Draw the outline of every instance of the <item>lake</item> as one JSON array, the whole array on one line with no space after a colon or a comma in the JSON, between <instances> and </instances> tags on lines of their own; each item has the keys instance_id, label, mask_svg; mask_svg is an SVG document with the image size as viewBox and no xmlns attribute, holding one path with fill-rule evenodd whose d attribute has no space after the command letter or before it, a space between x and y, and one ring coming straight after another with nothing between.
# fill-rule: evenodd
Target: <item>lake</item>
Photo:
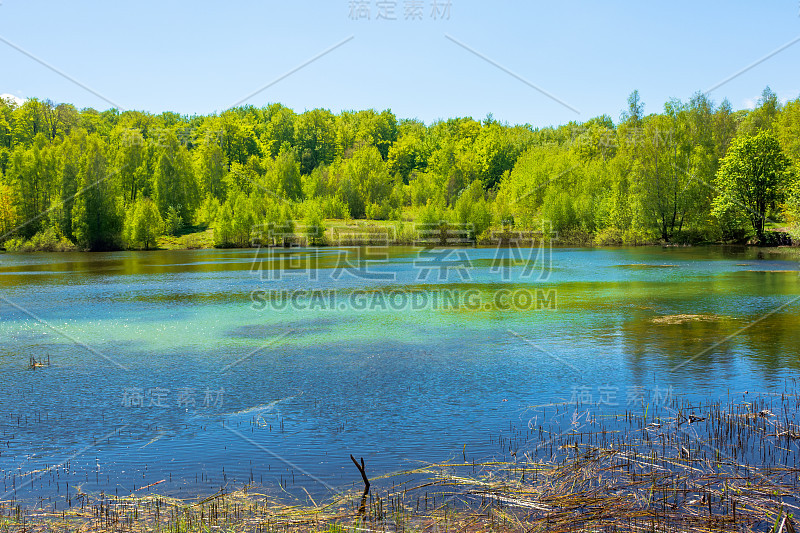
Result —
<instances>
[{"instance_id":1,"label":"lake","mask_svg":"<svg viewBox=\"0 0 800 533\"><path fill-rule=\"evenodd\" d=\"M51 502L77 491L127 494L164 479L153 491L179 497L192 497L250 483L323 495L361 483L349 456L364 457L370 476L455 458L484 459L535 450L539 436L530 430L556 414L568 421L579 405L601 413L664 407L672 398L723 399L745 391L776 392L800 373L800 281L797 262L788 256L751 248L640 248L596 249L452 248L437 250L398 247L247 250L222 250L0 255L0 498ZM31 358L50 366L30 369Z\"/></svg>"}]
</instances>

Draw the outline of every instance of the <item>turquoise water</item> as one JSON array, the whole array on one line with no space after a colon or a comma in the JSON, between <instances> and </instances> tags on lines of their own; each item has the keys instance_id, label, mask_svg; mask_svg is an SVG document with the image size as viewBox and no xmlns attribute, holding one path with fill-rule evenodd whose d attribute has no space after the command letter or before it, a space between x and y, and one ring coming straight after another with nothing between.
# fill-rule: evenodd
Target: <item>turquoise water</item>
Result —
<instances>
[{"instance_id":1,"label":"turquoise water","mask_svg":"<svg viewBox=\"0 0 800 533\"><path fill-rule=\"evenodd\" d=\"M788 257L741 248L554 249L535 258L513 250L477 249L448 250L437 256L413 248L231 251L227 250L1 255L0 264L0 491L24 499L57 498L77 489L125 494L161 480L157 492L186 498L249 482L324 495L361 481L348 455L364 456L371 476L448 458L504 458L510 450L497 437L541 423L544 405L573 404L579 399L599 410L618 411L666 402L669 397L721 398L739 391L777 391L800 370L800 282L797 262ZM30 357L51 362L49 367L30 370ZM537 445L532 438L515 443L518 452Z\"/></svg>"}]
</instances>

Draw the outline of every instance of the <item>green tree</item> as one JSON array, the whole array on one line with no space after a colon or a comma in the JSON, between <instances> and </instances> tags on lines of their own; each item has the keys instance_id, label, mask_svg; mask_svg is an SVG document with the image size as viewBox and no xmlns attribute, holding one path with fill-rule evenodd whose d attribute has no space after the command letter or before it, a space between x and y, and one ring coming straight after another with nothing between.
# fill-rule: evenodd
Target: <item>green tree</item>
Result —
<instances>
[{"instance_id":1,"label":"green tree","mask_svg":"<svg viewBox=\"0 0 800 533\"><path fill-rule=\"evenodd\" d=\"M621 121L633 124L638 124L644 117L644 109L645 105L642 101L638 90L634 90L629 96L627 100L628 107L627 110L623 111L621 115Z\"/></svg>"},{"instance_id":2,"label":"green tree","mask_svg":"<svg viewBox=\"0 0 800 533\"><path fill-rule=\"evenodd\" d=\"M761 96L755 109L748 113L740 127L740 131L744 134L753 136L760 131L765 130L772 130L776 120L781 112L781 104L776 94L767 86Z\"/></svg>"},{"instance_id":3,"label":"green tree","mask_svg":"<svg viewBox=\"0 0 800 533\"><path fill-rule=\"evenodd\" d=\"M775 123L775 131L784 152L792 160L795 167L800 166L800 98L787 103L783 108Z\"/></svg>"},{"instance_id":4,"label":"green tree","mask_svg":"<svg viewBox=\"0 0 800 533\"><path fill-rule=\"evenodd\" d=\"M63 236L72 241L75 239L73 232L73 214L76 195L78 191L83 154L86 148L87 136L85 130L77 129L68 135L60 147L58 174L58 196L53 200L54 204L51 213L51 218Z\"/></svg>"},{"instance_id":5,"label":"green tree","mask_svg":"<svg viewBox=\"0 0 800 533\"><path fill-rule=\"evenodd\" d=\"M793 239L800 241L800 177L795 177L787 195L787 200L783 207L784 215L789 226L789 231Z\"/></svg>"},{"instance_id":6,"label":"green tree","mask_svg":"<svg viewBox=\"0 0 800 533\"><path fill-rule=\"evenodd\" d=\"M254 130L253 117L249 115L243 114L238 110L234 109L225 112L207 125L208 132L220 140L221 147L229 164L236 162L243 165L253 156L261 157L261 150Z\"/></svg>"},{"instance_id":7,"label":"green tree","mask_svg":"<svg viewBox=\"0 0 800 533\"><path fill-rule=\"evenodd\" d=\"M107 171L107 167L104 142L94 133L88 137L84 156L79 174L79 193L76 199L72 222L74 234L78 244L83 248L93 251L115 249L120 245L122 224L114 194L112 181Z\"/></svg>"},{"instance_id":8,"label":"green tree","mask_svg":"<svg viewBox=\"0 0 800 533\"><path fill-rule=\"evenodd\" d=\"M156 240L161 234L164 227L164 223L156 205L150 198L140 198L126 211L124 236L125 240L129 247L142 246L146 251L156 244Z\"/></svg>"},{"instance_id":9,"label":"green tree","mask_svg":"<svg viewBox=\"0 0 800 533\"><path fill-rule=\"evenodd\" d=\"M284 146L274 160L270 162L270 166L267 171L269 175L267 181L268 190L282 198L293 200L297 200L301 198L303 194L301 181L300 164L296 156L295 150Z\"/></svg>"},{"instance_id":10,"label":"green tree","mask_svg":"<svg viewBox=\"0 0 800 533\"><path fill-rule=\"evenodd\" d=\"M285 203L281 203L279 208L276 226L277 234L282 237L282 242L275 244L280 244L284 246L289 246L292 242L295 229L295 224L292 210L289 205Z\"/></svg>"},{"instance_id":11,"label":"green tree","mask_svg":"<svg viewBox=\"0 0 800 533\"><path fill-rule=\"evenodd\" d=\"M498 183L505 172L512 170L526 143L522 129L515 132L510 128L502 126L496 122L492 122L487 125L483 126L476 140L474 149L477 153L477 159L482 178L485 182L487 189L492 188Z\"/></svg>"},{"instance_id":12,"label":"green tree","mask_svg":"<svg viewBox=\"0 0 800 533\"><path fill-rule=\"evenodd\" d=\"M216 218L212 226L213 230L213 236L214 246L223 248L233 246L233 235L232 222L233 216L231 207L229 202L226 202L218 209Z\"/></svg>"},{"instance_id":13,"label":"green tree","mask_svg":"<svg viewBox=\"0 0 800 533\"><path fill-rule=\"evenodd\" d=\"M200 189L204 196L211 195L219 199L225 199L225 175L228 165L222 149L216 139L210 136L203 138L197 150L195 150L195 167Z\"/></svg>"},{"instance_id":14,"label":"green tree","mask_svg":"<svg viewBox=\"0 0 800 533\"><path fill-rule=\"evenodd\" d=\"M138 129L125 129L119 133L114 142L118 147L115 164L117 174L126 205L132 205L136 202L138 193L142 185L147 172L146 165L146 153L145 139Z\"/></svg>"},{"instance_id":15,"label":"green tree","mask_svg":"<svg viewBox=\"0 0 800 533\"><path fill-rule=\"evenodd\" d=\"M29 98L20 106L15 109L13 113L14 120L13 137L13 145L30 145L37 134L44 134L48 129L44 119L44 114L41 110L45 104L36 98Z\"/></svg>"},{"instance_id":16,"label":"green tree","mask_svg":"<svg viewBox=\"0 0 800 533\"><path fill-rule=\"evenodd\" d=\"M184 221L181 215L181 206L168 206L166 217L164 219L164 231L168 234L173 236L178 235L180 231L184 226Z\"/></svg>"},{"instance_id":17,"label":"green tree","mask_svg":"<svg viewBox=\"0 0 800 533\"><path fill-rule=\"evenodd\" d=\"M266 149L266 154L272 157L276 157L284 145L293 146L295 138L295 126L296 114L290 109L278 104L273 104L268 107L267 112L269 119L265 126L262 141Z\"/></svg>"},{"instance_id":18,"label":"green tree","mask_svg":"<svg viewBox=\"0 0 800 533\"><path fill-rule=\"evenodd\" d=\"M481 181L474 181L469 187L462 192L455 204L454 209L457 221L469 229L471 238L476 239L480 237L491 225L492 215L489 207L485 199L485 193L483 185Z\"/></svg>"},{"instance_id":19,"label":"green tree","mask_svg":"<svg viewBox=\"0 0 800 533\"><path fill-rule=\"evenodd\" d=\"M330 176L329 185L338 197L347 204L350 214L355 218L365 218L367 206L376 203L381 203L388 197L391 192L393 184L392 179L378 151L374 146L362 145L351 153L350 157L340 160L330 167Z\"/></svg>"},{"instance_id":20,"label":"green tree","mask_svg":"<svg viewBox=\"0 0 800 533\"><path fill-rule=\"evenodd\" d=\"M232 233L232 240L237 247L248 247L251 243L251 233L256 221L251 199L242 193L237 193L232 200L232 221L231 225Z\"/></svg>"},{"instance_id":21,"label":"green tree","mask_svg":"<svg viewBox=\"0 0 800 533\"><path fill-rule=\"evenodd\" d=\"M176 134L169 129L160 137L157 149L157 161L154 179L155 191L155 200L163 217L166 217L171 206L180 206L180 215L183 220L191 220L191 215L198 199L198 193L194 176L187 149L179 143Z\"/></svg>"},{"instance_id":22,"label":"green tree","mask_svg":"<svg viewBox=\"0 0 800 533\"><path fill-rule=\"evenodd\" d=\"M17 222L16 203L13 188L0 180L0 240L4 240L14 228Z\"/></svg>"},{"instance_id":23,"label":"green tree","mask_svg":"<svg viewBox=\"0 0 800 533\"><path fill-rule=\"evenodd\" d=\"M405 184L409 183L410 178L413 172L424 170L422 148L422 138L412 133L401 136L391 147L388 154L388 166L391 173L399 173Z\"/></svg>"},{"instance_id":24,"label":"green tree","mask_svg":"<svg viewBox=\"0 0 800 533\"><path fill-rule=\"evenodd\" d=\"M57 182L57 164L56 149L49 144L43 134L39 132L30 147L17 146L12 154L7 175L8 180L13 187L18 204L16 209L19 217L24 223L20 230L21 235L28 238L43 229L47 220L44 216L46 210L51 207L52 196Z\"/></svg>"},{"instance_id":25,"label":"green tree","mask_svg":"<svg viewBox=\"0 0 800 533\"><path fill-rule=\"evenodd\" d=\"M754 136L743 136L734 141L722 162L715 181L720 192L714 203L714 212L718 217L727 212L739 212L748 219L759 241L763 242L764 226L768 208L784 199L788 185L790 161L782 152L779 142L770 131L761 131Z\"/></svg>"},{"instance_id":26,"label":"green tree","mask_svg":"<svg viewBox=\"0 0 800 533\"><path fill-rule=\"evenodd\" d=\"M695 179L695 173L702 172L704 155L702 139L693 138L688 116L678 101L667 104L665 114L646 117L641 123L642 127L636 141L633 193L636 197L645 225L654 229L662 240L668 241L683 228L686 219L697 211L696 203L706 189L701 180Z\"/></svg>"},{"instance_id":27,"label":"green tree","mask_svg":"<svg viewBox=\"0 0 800 533\"><path fill-rule=\"evenodd\" d=\"M330 111L322 109L314 109L298 116L294 122L295 128L294 138L299 152L302 173L307 174L321 164L330 164L334 160L336 143L335 122L335 117Z\"/></svg>"},{"instance_id":28,"label":"green tree","mask_svg":"<svg viewBox=\"0 0 800 533\"><path fill-rule=\"evenodd\" d=\"M325 228L324 224L324 220L321 208L317 200L306 202L305 211L305 216L303 221L309 246L318 246L324 243Z\"/></svg>"}]
</instances>

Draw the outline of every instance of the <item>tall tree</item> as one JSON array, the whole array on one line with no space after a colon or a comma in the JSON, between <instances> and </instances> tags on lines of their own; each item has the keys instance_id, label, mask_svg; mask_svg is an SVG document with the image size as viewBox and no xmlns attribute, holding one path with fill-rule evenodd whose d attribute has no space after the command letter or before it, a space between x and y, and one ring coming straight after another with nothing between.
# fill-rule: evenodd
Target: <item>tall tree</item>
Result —
<instances>
[{"instance_id":1,"label":"tall tree","mask_svg":"<svg viewBox=\"0 0 800 533\"><path fill-rule=\"evenodd\" d=\"M70 240L74 242L73 223L73 215L75 200L79 185L82 160L86 147L87 137L84 129L75 129L60 146L60 151L58 175L59 182L57 204L53 210L53 219L61 234Z\"/></svg>"},{"instance_id":2,"label":"tall tree","mask_svg":"<svg viewBox=\"0 0 800 533\"><path fill-rule=\"evenodd\" d=\"M330 111L323 109L315 109L299 115L295 121L295 140L299 153L302 173L307 174L321 164L329 164L333 161L335 154L335 143L336 139L335 128L335 118Z\"/></svg>"},{"instance_id":3,"label":"tall tree","mask_svg":"<svg viewBox=\"0 0 800 533\"><path fill-rule=\"evenodd\" d=\"M785 105L775 123L775 127L776 135L781 144L783 151L793 160L795 167L800 166L800 98L789 102Z\"/></svg>"},{"instance_id":4,"label":"tall tree","mask_svg":"<svg viewBox=\"0 0 800 533\"><path fill-rule=\"evenodd\" d=\"M143 184L147 172L146 163L146 148L144 136L138 129L131 128L120 131L114 142L118 147L115 163L115 168L124 198L125 205L132 205L136 202L138 193Z\"/></svg>"},{"instance_id":5,"label":"tall tree","mask_svg":"<svg viewBox=\"0 0 800 533\"><path fill-rule=\"evenodd\" d=\"M76 199L73 217L73 232L80 247L93 251L114 249L120 246L122 222L115 199L112 180L107 170L105 148L102 140L95 134L88 137L79 176L79 190Z\"/></svg>"},{"instance_id":6,"label":"tall tree","mask_svg":"<svg viewBox=\"0 0 800 533\"><path fill-rule=\"evenodd\" d=\"M127 245L133 247L141 246L147 251L156 244L156 239L162 234L164 227L164 222L155 203L149 198L140 197L134 204L130 206L126 213L124 235Z\"/></svg>"},{"instance_id":7,"label":"tall tree","mask_svg":"<svg viewBox=\"0 0 800 533\"><path fill-rule=\"evenodd\" d=\"M637 124L641 121L644 116L644 108L645 104L642 101L638 90L634 90L629 96L627 100L628 107L621 115L621 121Z\"/></svg>"},{"instance_id":8,"label":"tall tree","mask_svg":"<svg viewBox=\"0 0 800 533\"><path fill-rule=\"evenodd\" d=\"M770 87L766 87L763 91L761 96L755 109L748 113L740 128L743 133L751 136L763 130L772 130L775 122L781 110L781 105L777 95Z\"/></svg>"},{"instance_id":9,"label":"tall tree","mask_svg":"<svg viewBox=\"0 0 800 533\"><path fill-rule=\"evenodd\" d=\"M46 210L50 208L51 196L56 181L57 163L54 150L47 142L44 134L38 133L31 147L26 148L20 145L13 151L8 170L8 179L15 191L15 196L18 200L17 213L24 225L21 229L21 236L30 237L44 227Z\"/></svg>"},{"instance_id":10,"label":"tall tree","mask_svg":"<svg viewBox=\"0 0 800 533\"><path fill-rule=\"evenodd\" d=\"M200 190L204 196L210 195L219 199L225 199L225 184L224 179L228 165L224 154L216 138L212 136L206 136L201 141L198 148L195 151L195 170L198 180Z\"/></svg>"},{"instance_id":11,"label":"tall tree","mask_svg":"<svg viewBox=\"0 0 800 533\"><path fill-rule=\"evenodd\" d=\"M157 161L154 179L156 202L163 217L167 216L170 207L178 209L183 220L188 222L191 218L191 213L199 199L193 170L186 148L179 143L175 133L169 130L161 138L157 150Z\"/></svg>"},{"instance_id":12,"label":"tall tree","mask_svg":"<svg viewBox=\"0 0 800 533\"><path fill-rule=\"evenodd\" d=\"M791 162L783 153L778 141L770 131L761 131L754 136L743 136L735 140L723 161L716 177L716 182L720 192L714 203L715 213L720 214L729 211L742 211L750 222L759 242L763 241L765 222L768 208L785 197L790 177L788 171Z\"/></svg>"}]
</instances>

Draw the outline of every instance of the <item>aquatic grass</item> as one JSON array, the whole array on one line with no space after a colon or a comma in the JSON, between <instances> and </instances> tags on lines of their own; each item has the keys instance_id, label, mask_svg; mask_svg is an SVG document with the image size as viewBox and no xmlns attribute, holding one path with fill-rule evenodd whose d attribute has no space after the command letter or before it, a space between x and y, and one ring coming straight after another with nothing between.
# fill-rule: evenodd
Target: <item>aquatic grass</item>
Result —
<instances>
[{"instance_id":1,"label":"aquatic grass","mask_svg":"<svg viewBox=\"0 0 800 533\"><path fill-rule=\"evenodd\" d=\"M498 531L650 531L669 532L756 531L791 532L797 527L795 517L800 510L800 436L798 383L791 381L783 392L757 395L743 393L740 399L728 402L692 403L678 399L606 416L587 416L585 425L510 428L510 434L496 436L496 444L511 455L512 460L469 461L466 447L456 460L370 477L372 489L367 495L355 486L318 502L306 491L305 496L249 485L233 490L223 488L207 497L185 500L151 494L143 496L74 495L70 508L58 511L45 505L24 507L13 499L0 502L0 531L187 531L337 532L342 531ZM587 409L583 404L550 406L556 413Z\"/></svg>"}]
</instances>

